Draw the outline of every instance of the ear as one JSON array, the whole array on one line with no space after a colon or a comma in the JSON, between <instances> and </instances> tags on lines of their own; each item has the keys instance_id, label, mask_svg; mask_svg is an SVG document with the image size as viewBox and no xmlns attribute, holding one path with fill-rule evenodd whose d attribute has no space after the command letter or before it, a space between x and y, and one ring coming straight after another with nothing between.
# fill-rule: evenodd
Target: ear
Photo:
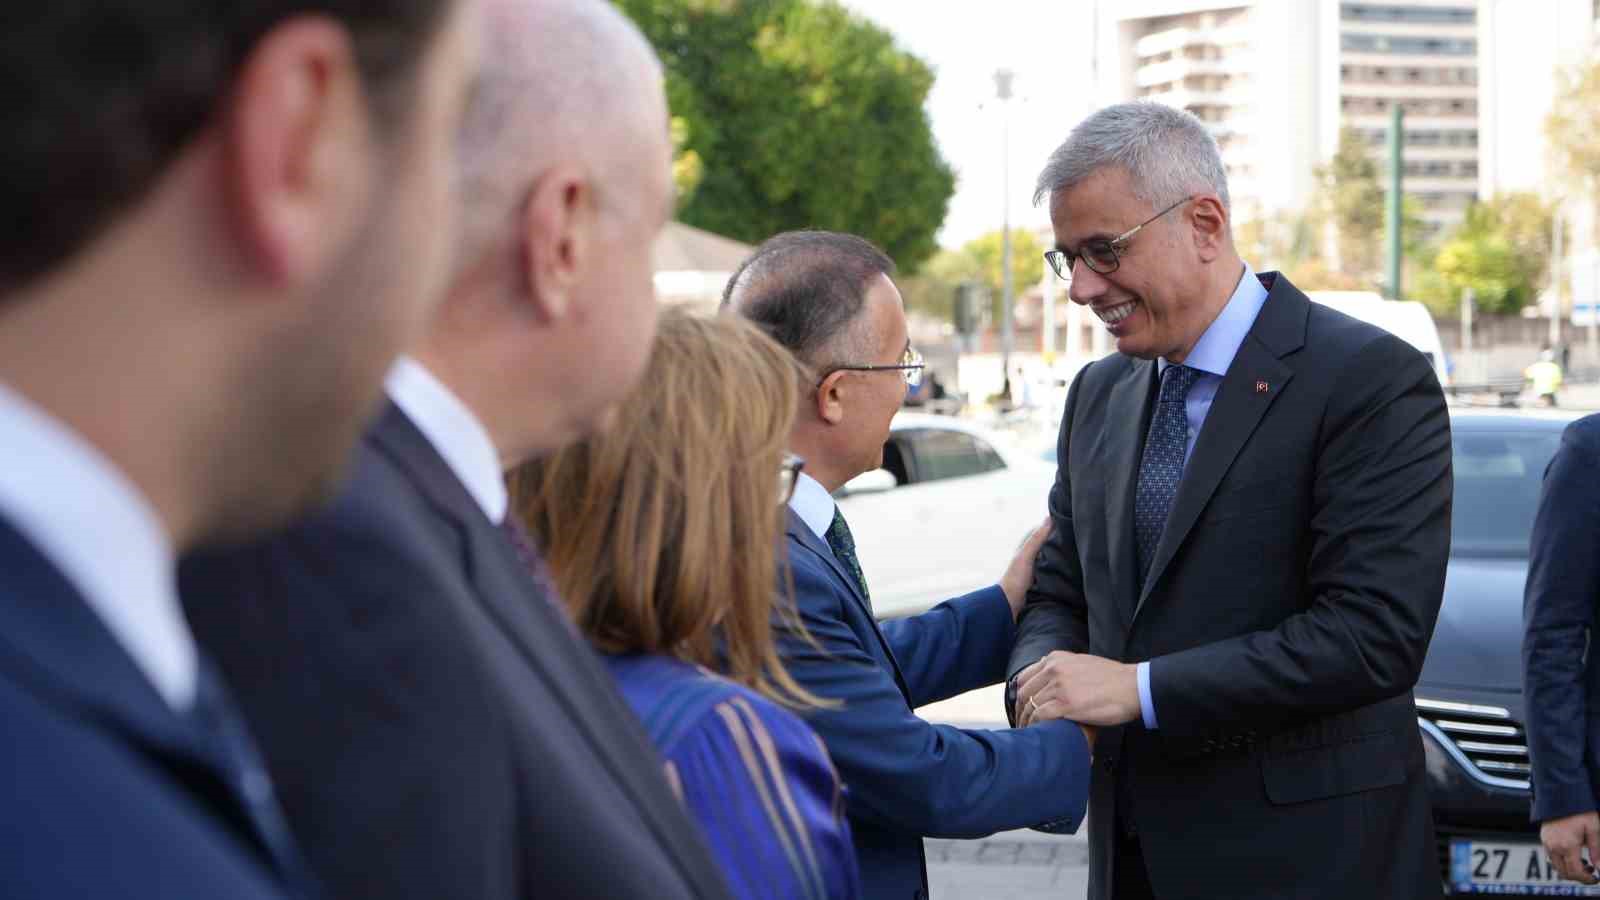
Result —
<instances>
[{"instance_id":1,"label":"ear","mask_svg":"<svg viewBox=\"0 0 1600 900\"><path fill-rule=\"evenodd\" d=\"M830 425L839 425L843 420L846 388L844 380L848 370L836 370L823 379L815 392L815 401L817 414L820 419Z\"/></svg>"},{"instance_id":2,"label":"ear","mask_svg":"<svg viewBox=\"0 0 1600 900\"><path fill-rule=\"evenodd\" d=\"M580 299L578 290L589 268L600 263L590 258L596 251L595 229L597 225L594 190L587 173L578 166L563 164L552 168L539 178L530 189L522 218L522 263L527 292L541 321L557 321L571 315Z\"/></svg>"},{"instance_id":3,"label":"ear","mask_svg":"<svg viewBox=\"0 0 1600 900\"><path fill-rule=\"evenodd\" d=\"M1221 204L1220 198L1213 194L1202 194L1191 203L1190 217L1194 231L1196 246L1203 261L1209 262L1219 256L1227 242L1229 231L1228 213Z\"/></svg>"},{"instance_id":4,"label":"ear","mask_svg":"<svg viewBox=\"0 0 1600 900\"><path fill-rule=\"evenodd\" d=\"M345 29L329 19L303 15L273 29L246 59L235 82L222 128L222 179L232 221L248 259L263 276L280 286L309 281L343 250L365 213L376 177L374 152L352 47Z\"/></svg>"}]
</instances>

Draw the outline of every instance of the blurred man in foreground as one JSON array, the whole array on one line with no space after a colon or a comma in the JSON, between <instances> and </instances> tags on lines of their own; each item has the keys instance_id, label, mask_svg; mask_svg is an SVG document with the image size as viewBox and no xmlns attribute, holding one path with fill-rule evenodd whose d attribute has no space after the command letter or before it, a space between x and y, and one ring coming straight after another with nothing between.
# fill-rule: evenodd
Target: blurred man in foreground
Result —
<instances>
[{"instance_id":1,"label":"blurred man in foreground","mask_svg":"<svg viewBox=\"0 0 1600 900\"><path fill-rule=\"evenodd\" d=\"M399 0L194 5L108 0L96 4L14 2L0 18L0 92L7 122L0 168L0 441L0 761L0 896L20 897L272 898L314 893L248 735L180 611L172 572L176 555L206 542L242 539L279 524L327 494L378 398L384 371L416 335L441 295L450 250L426 239L436 228L451 228L453 132L474 64L475 4ZM218 619L238 625L231 593L196 596Z\"/></svg>"}]
</instances>

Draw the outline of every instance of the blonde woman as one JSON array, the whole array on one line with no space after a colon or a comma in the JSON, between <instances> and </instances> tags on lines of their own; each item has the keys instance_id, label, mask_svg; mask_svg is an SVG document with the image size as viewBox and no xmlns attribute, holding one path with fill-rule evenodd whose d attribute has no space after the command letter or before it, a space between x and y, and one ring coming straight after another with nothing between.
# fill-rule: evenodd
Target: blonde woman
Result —
<instances>
[{"instance_id":1,"label":"blonde woman","mask_svg":"<svg viewBox=\"0 0 1600 900\"><path fill-rule=\"evenodd\" d=\"M511 478L512 505L546 553L552 578L579 628L604 656L618 684L666 760L669 778L700 825L736 897L749 898L853 898L859 896L857 866L843 810L842 784L818 736L791 710L820 703L789 678L777 658L772 628L777 559L785 506L802 462L784 452L803 378L791 355L753 326L736 317L701 318L671 311L663 315L648 372L607 432L517 470Z\"/></svg>"}]
</instances>

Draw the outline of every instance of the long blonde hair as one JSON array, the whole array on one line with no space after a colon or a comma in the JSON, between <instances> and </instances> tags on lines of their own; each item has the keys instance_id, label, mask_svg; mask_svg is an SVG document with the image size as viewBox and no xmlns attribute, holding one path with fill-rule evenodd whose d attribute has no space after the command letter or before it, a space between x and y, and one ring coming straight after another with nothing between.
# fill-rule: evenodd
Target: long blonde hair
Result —
<instances>
[{"instance_id":1,"label":"long blonde hair","mask_svg":"<svg viewBox=\"0 0 1600 900\"><path fill-rule=\"evenodd\" d=\"M663 313L647 371L607 431L514 470L509 480L513 508L544 549L557 587L578 626L603 653L655 652L720 669L734 680L790 705L817 705L822 702L795 683L781 665L774 640L773 615L784 508L778 495L778 478L800 394L803 370L787 350L739 316L704 318L673 309Z\"/></svg>"}]
</instances>

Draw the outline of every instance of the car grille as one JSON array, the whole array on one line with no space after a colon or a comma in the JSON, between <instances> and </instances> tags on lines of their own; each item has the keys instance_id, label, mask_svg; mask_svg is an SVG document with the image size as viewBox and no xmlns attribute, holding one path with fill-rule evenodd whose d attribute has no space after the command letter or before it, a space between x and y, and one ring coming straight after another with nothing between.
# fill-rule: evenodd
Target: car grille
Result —
<instances>
[{"instance_id":1,"label":"car grille","mask_svg":"<svg viewBox=\"0 0 1600 900\"><path fill-rule=\"evenodd\" d=\"M1471 774L1498 786L1528 789L1530 774L1526 737L1522 725L1512 718L1508 710L1500 707L1432 700L1419 698L1415 701L1420 724L1467 765Z\"/></svg>"}]
</instances>

